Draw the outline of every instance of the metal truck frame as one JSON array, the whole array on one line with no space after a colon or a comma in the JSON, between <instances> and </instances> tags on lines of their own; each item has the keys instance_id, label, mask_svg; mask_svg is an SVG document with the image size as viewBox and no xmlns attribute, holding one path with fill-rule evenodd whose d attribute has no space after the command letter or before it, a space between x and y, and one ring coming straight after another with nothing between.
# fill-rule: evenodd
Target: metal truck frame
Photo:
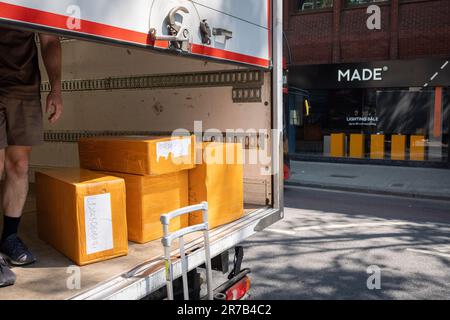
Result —
<instances>
[{"instance_id":1,"label":"metal truck frame","mask_svg":"<svg viewBox=\"0 0 450 320\"><path fill-rule=\"evenodd\" d=\"M203 0L138 0L133 3L134 9L127 11L138 13L149 6L158 8L155 12L163 12L163 16L155 15L154 10L140 20L134 17L122 16L124 11L129 2L121 0L96 0L96 4L108 3L107 10L95 10L89 5L95 2L87 0L55 1L6 0L0 2L0 25L12 26L38 32L47 32L61 36L127 48L138 48L164 54L208 60L237 65L270 73L271 99L271 127L276 133L271 144L271 150L273 174L271 178L271 200L269 205L253 211L239 220L210 231L210 251L213 258L238 245L251 236L283 218L283 127L283 81L282 58L283 54L282 19L282 0L249 0L248 4L261 8L267 8L267 13L253 10L249 7L243 9L232 7L244 2L240 0L213 0L208 7ZM143 257L144 262L129 270L124 270L110 279L89 287L89 289L66 298L75 300L92 299L141 299L150 295L165 286L166 279L162 256L148 261ZM190 272L205 263L205 255L201 236L186 244L187 264ZM230 32L231 27L212 28L206 24L215 20L217 12L221 12L221 18L226 17L233 28L244 29L239 32ZM83 20L62 11L69 3L79 5L89 16ZM192 5L197 12L198 18L184 23L174 19L175 15L194 11ZM175 279L181 276L181 261L175 261L173 270ZM193 26L201 25L201 32L192 32ZM155 19L159 21L168 21L167 31L164 27L164 23L154 23ZM201 14L207 16L209 21L200 20ZM215 6L225 6L227 10L221 11ZM8 297L7 293L0 292L1 298ZM238 15L245 14L247 9L249 13L248 17ZM112 1L118 6L112 10ZM211 44L213 35L217 41ZM76 28L80 21L82 28ZM248 27L243 28L243 20ZM176 249L171 255L178 254ZM227 47L226 43L234 43ZM46 90L45 83L42 90ZM233 5L227 7L226 3Z\"/></svg>"}]
</instances>

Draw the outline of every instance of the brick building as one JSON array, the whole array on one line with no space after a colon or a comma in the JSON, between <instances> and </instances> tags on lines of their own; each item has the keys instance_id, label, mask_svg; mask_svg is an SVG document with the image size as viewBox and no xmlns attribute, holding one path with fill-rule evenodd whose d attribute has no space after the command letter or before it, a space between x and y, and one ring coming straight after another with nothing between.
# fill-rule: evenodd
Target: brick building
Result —
<instances>
[{"instance_id":1,"label":"brick building","mask_svg":"<svg viewBox=\"0 0 450 320\"><path fill-rule=\"evenodd\" d=\"M289 96L286 100L286 116L290 153L302 159L309 159L404 165L428 165L444 167L449 165L448 149L450 116L450 62L450 0L284 0L285 55L289 70Z\"/></svg>"}]
</instances>

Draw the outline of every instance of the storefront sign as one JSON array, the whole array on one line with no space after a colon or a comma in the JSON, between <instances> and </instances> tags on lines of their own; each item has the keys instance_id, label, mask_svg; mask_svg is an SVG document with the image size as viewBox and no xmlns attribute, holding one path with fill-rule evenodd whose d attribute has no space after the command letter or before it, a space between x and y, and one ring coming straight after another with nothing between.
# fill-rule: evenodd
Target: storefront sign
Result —
<instances>
[{"instance_id":1,"label":"storefront sign","mask_svg":"<svg viewBox=\"0 0 450 320\"><path fill-rule=\"evenodd\" d=\"M420 59L418 60L395 60L363 63L345 64L304 65L292 66L289 69L289 85L302 89L332 89L355 88L421 87L428 86L450 86L450 59Z\"/></svg>"},{"instance_id":2,"label":"storefront sign","mask_svg":"<svg viewBox=\"0 0 450 320\"><path fill-rule=\"evenodd\" d=\"M388 71L388 67L386 66L382 68L366 69L368 68L362 69L338 69L337 76L338 78L338 82L352 82L359 81L357 82L366 81L383 81L382 74L383 71Z\"/></svg>"},{"instance_id":3,"label":"storefront sign","mask_svg":"<svg viewBox=\"0 0 450 320\"><path fill-rule=\"evenodd\" d=\"M361 117L355 116L347 116L346 119L347 124L349 127L356 126L373 126L373 127L377 126L378 121L378 117L374 116L365 116Z\"/></svg>"}]
</instances>

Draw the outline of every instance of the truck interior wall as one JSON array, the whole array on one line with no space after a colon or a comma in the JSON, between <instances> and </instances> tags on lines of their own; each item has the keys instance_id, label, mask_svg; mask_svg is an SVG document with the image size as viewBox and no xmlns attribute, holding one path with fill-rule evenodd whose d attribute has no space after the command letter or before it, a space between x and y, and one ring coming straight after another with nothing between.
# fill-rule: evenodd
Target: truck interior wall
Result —
<instances>
[{"instance_id":1,"label":"truck interior wall","mask_svg":"<svg viewBox=\"0 0 450 320\"><path fill-rule=\"evenodd\" d=\"M67 142L66 134L77 136L89 132L119 132L127 134L136 132L167 133L179 128L194 131L194 121L202 121L203 132L209 129L217 129L223 132L228 129L256 130L265 129L270 133L271 123L271 79L269 73L263 73L260 102L244 102L234 103L232 95L232 86L179 86L175 88L163 88L96 90L88 88L63 91L64 113L59 122L53 125L44 120L45 132L53 137L32 151L30 178L33 182L35 170L44 167L55 167L78 166L78 154L76 141ZM122 78L165 74L172 75L183 73L220 72L238 70L244 70L242 67L162 54L141 50L135 50L76 40L66 39L62 41L63 53L63 81L73 82L81 80L99 80L118 77ZM246 203L263 205L271 203L272 181L270 175L261 174L271 165L261 164L245 164L244 174ZM268 156L271 152L271 134L264 143L259 143L252 138L244 145L248 160L248 153L260 149ZM46 73L42 72L42 79L44 86L47 81ZM46 95L45 91L42 95L42 102L44 106ZM41 62L41 71L45 69Z\"/></svg>"}]
</instances>

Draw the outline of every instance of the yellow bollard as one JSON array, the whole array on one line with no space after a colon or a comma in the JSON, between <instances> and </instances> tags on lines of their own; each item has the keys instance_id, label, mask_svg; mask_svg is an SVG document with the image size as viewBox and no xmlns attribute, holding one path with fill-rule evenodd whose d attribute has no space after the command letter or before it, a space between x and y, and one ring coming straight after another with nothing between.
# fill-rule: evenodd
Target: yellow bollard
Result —
<instances>
[{"instance_id":1,"label":"yellow bollard","mask_svg":"<svg viewBox=\"0 0 450 320\"><path fill-rule=\"evenodd\" d=\"M412 135L410 138L410 160L419 161L424 161L425 159L425 137L421 135Z\"/></svg>"},{"instance_id":2,"label":"yellow bollard","mask_svg":"<svg viewBox=\"0 0 450 320\"><path fill-rule=\"evenodd\" d=\"M373 134L375 135L371 135L370 158L373 159L384 159L384 154L385 136L381 134Z\"/></svg>"},{"instance_id":3,"label":"yellow bollard","mask_svg":"<svg viewBox=\"0 0 450 320\"><path fill-rule=\"evenodd\" d=\"M350 149L349 156L352 158L364 158L365 156L365 138L364 134L351 134L350 137Z\"/></svg>"},{"instance_id":4,"label":"yellow bollard","mask_svg":"<svg viewBox=\"0 0 450 320\"><path fill-rule=\"evenodd\" d=\"M341 133L337 134L331 134L331 145L330 156L333 157L345 157L345 134Z\"/></svg>"},{"instance_id":5,"label":"yellow bollard","mask_svg":"<svg viewBox=\"0 0 450 320\"><path fill-rule=\"evenodd\" d=\"M406 135L392 135L391 140L391 159L394 160L405 160L406 139Z\"/></svg>"}]
</instances>

